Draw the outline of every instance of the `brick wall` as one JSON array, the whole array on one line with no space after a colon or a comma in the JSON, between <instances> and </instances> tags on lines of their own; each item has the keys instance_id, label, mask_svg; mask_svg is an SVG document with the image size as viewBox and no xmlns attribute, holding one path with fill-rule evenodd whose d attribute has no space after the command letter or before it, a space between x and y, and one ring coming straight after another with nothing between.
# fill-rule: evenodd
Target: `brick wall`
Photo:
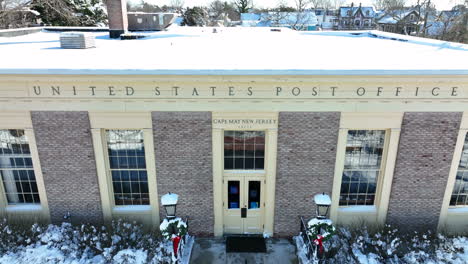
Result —
<instances>
[{"instance_id":1,"label":"brick wall","mask_svg":"<svg viewBox=\"0 0 468 264\"><path fill-rule=\"evenodd\" d=\"M72 214L72 222L91 222L98 223L102 221L102 212L96 167L89 120L87 112L32 112L32 121L38 149L52 221L60 223L68 210Z\"/></svg>"},{"instance_id":2,"label":"brick wall","mask_svg":"<svg viewBox=\"0 0 468 264\"><path fill-rule=\"evenodd\" d=\"M404 115L395 170L390 199L387 222L411 229L435 229L437 225L444 194L462 115L461 113L410 112Z\"/></svg>"},{"instance_id":3,"label":"brick wall","mask_svg":"<svg viewBox=\"0 0 468 264\"><path fill-rule=\"evenodd\" d=\"M128 29L128 24L127 9L126 5L127 1L125 0L108 0L106 3L107 7L109 24L109 27L111 38L117 38Z\"/></svg>"},{"instance_id":4,"label":"brick wall","mask_svg":"<svg viewBox=\"0 0 468 264\"><path fill-rule=\"evenodd\" d=\"M333 182L340 116L340 112L280 112L279 117L277 168L275 219L274 234L281 236L291 236L297 234L300 228L298 216L302 215L307 219L315 214L315 206L312 201L312 197L317 193L326 192L331 195Z\"/></svg>"},{"instance_id":5,"label":"brick wall","mask_svg":"<svg viewBox=\"0 0 468 264\"><path fill-rule=\"evenodd\" d=\"M183 217L188 216L190 220L190 232L199 235L213 235L214 219L213 211L212 152L211 113L207 112L152 112L158 192L159 196L169 192L178 193L179 201L177 208L177 215ZM161 218L166 216L162 207L160 213Z\"/></svg>"}]
</instances>

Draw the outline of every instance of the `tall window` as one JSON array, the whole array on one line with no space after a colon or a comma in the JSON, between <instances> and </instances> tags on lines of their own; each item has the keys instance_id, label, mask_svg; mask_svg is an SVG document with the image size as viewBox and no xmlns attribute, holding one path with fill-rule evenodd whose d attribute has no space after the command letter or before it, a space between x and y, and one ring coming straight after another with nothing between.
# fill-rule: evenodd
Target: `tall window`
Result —
<instances>
[{"instance_id":1,"label":"tall window","mask_svg":"<svg viewBox=\"0 0 468 264\"><path fill-rule=\"evenodd\" d=\"M450 206L467 206L468 204L468 146L468 133L465 138L464 145L461 156L457 172L456 177L455 183L450 202Z\"/></svg>"},{"instance_id":2,"label":"tall window","mask_svg":"<svg viewBox=\"0 0 468 264\"><path fill-rule=\"evenodd\" d=\"M23 130L15 130L0 130L0 174L8 204L10 205L19 204L39 204L40 200L30 151L28 141Z\"/></svg>"},{"instance_id":3,"label":"tall window","mask_svg":"<svg viewBox=\"0 0 468 264\"><path fill-rule=\"evenodd\" d=\"M110 173L112 177L115 205L149 205L149 200L148 181L145 158L145 153L143 137L143 130L106 130Z\"/></svg>"},{"instance_id":4,"label":"tall window","mask_svg":"<svg viewBox=\"0 0 468 264\"><path fill-rule=\"evenodd\" d=\"M385 130L349 130L347 138L344 171L343 171L339 205L343 206L360 205L374 205L378 179L381 169L382 158L385 136Z\"/></svg>"},{"instance_id":5,"label":"tall window","mask_svg":"<svg viewBox=\"0 0 468 264\"><path fill-rule=\"evenodd\" d=\"M263 170L264 168L265 133L264 131L224 131L224 170Z\"/></svg>"}]
</instances>

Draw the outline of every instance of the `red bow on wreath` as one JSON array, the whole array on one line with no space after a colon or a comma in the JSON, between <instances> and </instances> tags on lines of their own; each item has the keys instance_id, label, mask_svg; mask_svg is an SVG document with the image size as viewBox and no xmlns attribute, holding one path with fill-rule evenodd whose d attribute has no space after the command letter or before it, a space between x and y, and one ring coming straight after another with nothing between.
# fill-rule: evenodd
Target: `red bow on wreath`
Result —
<instances>
[{"instance_id":1,"label":"red bow on wreath","mask_svg":"<svg viewBox=\"0 0 468 264\"><path fill-rule=\"evenodd\" d=\"M180 236L176 236L172 238L173 244L173 249L174 255L177 259L178 251L178 246L180 242L181 238Z\"/></svg>"},{"instance_id":2,"label":"red bow on wreath","mask_svg":"<svg viewBox=\"0 0 468 264\"><path fill-rule=\"evenodd\" d=\"M323 241L324 237L320 235L317 235L317 239L316 239L313 241L315 244L319 246L319 250L320 254L322 254L324 249L323 248Z\"/></svg>"}]
</instances>

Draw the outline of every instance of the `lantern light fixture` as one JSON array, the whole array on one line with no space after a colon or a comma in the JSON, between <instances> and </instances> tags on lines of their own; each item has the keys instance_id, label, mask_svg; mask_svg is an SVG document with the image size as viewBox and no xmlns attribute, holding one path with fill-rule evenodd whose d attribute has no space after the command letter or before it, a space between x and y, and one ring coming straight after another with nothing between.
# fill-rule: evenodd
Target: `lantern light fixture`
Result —
<instances>
[{"instance_id":1,"label":"lantern light fixture","mask_svg":"<svg viewBox=\"0 0 468 264\"><path fill-rule=\"evenodd\" d=\"M170 192L161 197L161 203L164 207L166 212L166 218L170 219L175 218L176 212L176 208L178 200L178 195Z\"/></svg>"},{"instance_id":2,"label":"lantern light fixture","mask_svg":"<svg viewBox=\"0 0 468 264\"><path fill-rule=\"evenodd\" d=\"M314 201L317 207L316 208L316 217L319 219L323 219L327 218L328 213L331 205L331 201L330 196L324 193L320 194L316 194L314 197Z\"/></svg>"}]
</instances>

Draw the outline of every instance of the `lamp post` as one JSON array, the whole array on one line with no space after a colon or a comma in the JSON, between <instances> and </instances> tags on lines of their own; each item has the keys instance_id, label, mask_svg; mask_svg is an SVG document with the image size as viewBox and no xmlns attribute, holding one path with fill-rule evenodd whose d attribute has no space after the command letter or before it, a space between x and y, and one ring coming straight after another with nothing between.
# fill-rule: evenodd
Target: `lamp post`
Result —
<instances>
[{"instance_id":1,"label":"lamp post","mask_svg":"<svg viewBox=\"0 0 468 264\"><path fill-rule=\"evenodd\" d=\"M321 194L316 194L314 197L314 201L316 205L316 218L321 219L326 219L331 205L331 200L328 194L323 193Z\"/></svg>"},{"instance_id":2,"label":"lamp post","mask_svg":"<svg viewBox=\"0 0 468 264\"><path fill-rule=\"evenodd\" d=\"M314 197L314 202L316 205L316 217L308 222L308 226L314 230L313 241L318 247L319 250L314 252L314 258L319 261L324 258L324 250L323 243L328 237L330 235L334 232L334 228L331 220L327 219L328 212L331 205L331 200L328 194L323 193L321 194L316 194ZM327 228L326 229L325 233L323 228ZM332 229L329 231L330 227Z\"/></svg>"},{"instance_id":3,"label":"lamp post","mask_svg":"<svg viewBox=\"0 0 468 264\"><path fill-rule=\"evenodd\" d=\"M175 218L176 212L176 208L178 200L178 195L170 192L161 197L161 203L164 207L166 212L166 217L167 219L171 219Z\"/></svg>"}]
</instances>

